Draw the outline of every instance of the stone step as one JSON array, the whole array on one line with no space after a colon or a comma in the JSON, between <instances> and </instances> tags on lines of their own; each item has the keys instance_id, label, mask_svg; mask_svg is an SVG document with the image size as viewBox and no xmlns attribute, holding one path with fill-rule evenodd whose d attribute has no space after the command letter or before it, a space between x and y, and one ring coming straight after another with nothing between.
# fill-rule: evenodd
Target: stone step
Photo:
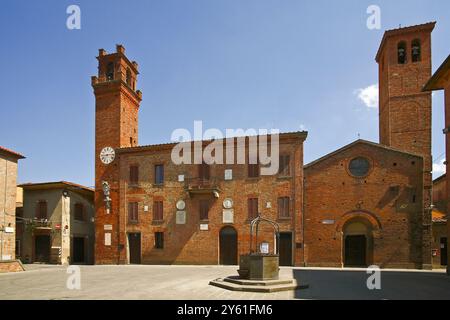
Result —
<instances>
[{"instance_id":1,"label":"stone step","mask_svg":"<svg viewBox=\"0 0 450 320\"><path fill-rule=\"evenodd\" d=\"M264 286L277 285L282 285L293 284L294 280L295 279L288 279L268 280L253 280L241 279L237 277L229 277L222 279L226 282L242 285Z\"/></svg>"},{"instance_id":2,"label":"stone step","mask_svg":"<svg viewBox=\"0 0 450 320\"><path fill-rule=\"evenodd\" d=\"M262 293L268 293L284 291L290 291L294 290L305 289L309 287L308 285L302 285L298 284L295 280L288 284L266 285L242 285L235 283L226 281L223 279L217 279L209 282L210 285L218 287L232 291L257 292Z\"/></svg>"}]
</instances>

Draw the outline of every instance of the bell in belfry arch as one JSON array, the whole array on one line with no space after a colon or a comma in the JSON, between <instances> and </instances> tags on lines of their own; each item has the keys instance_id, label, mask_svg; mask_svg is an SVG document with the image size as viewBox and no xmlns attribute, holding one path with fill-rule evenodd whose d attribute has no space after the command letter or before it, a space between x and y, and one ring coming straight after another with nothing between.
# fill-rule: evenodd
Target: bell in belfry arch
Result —
<instances>
[{"instance_id":1,"label":"bell in belfry arch","mask_svg":"<svg viewBox=\"0 0 450 320\"><path fill-rule=\"evenodd\" d=\"M413 62L421 61L420 60L421 51L420 48L420 44L418 43L413 43L412 50L412 56Z\"/></svg>"},{"instance_id":2,"label":"bell in belfry arch","mask_svg":"<svg viewBox=\"0 0 450 320\"><path fill-rule=\"evenodd\" d=\"M406 63L406 51L404 47L402 46L401 45L398 49L398 62L399 64L403 64Z\"/></svg>"}]
</instances>

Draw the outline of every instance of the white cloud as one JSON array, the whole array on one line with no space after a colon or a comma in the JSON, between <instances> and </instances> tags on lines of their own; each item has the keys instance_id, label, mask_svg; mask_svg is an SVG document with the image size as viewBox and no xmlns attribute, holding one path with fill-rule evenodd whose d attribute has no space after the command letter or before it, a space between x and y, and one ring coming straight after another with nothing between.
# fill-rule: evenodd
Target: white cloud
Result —
<instances>
[{"instance_id":1,"label":"white cloud","mask_svg":"<svg viewBox=\"0 0 450 320\"><path fill-rule=\"evenodd\" d=\"M434 163L433 166L433 175L436 177L445 173L446 173L446 165L444 164L446 160L444 159L438 163Z\"/></svg>"},{"instance_id":2,"label":"white cloud","mask_svg":"<svg viewBox=\"0 0 450 320\"><path fill-rule=\"evenodd\" d=\"M379 93L378 84L374 84L365 88L361 88L356 90L355 93L360 100L369 108L378 108L379 100Z\"/></svg>"}]
</instances>

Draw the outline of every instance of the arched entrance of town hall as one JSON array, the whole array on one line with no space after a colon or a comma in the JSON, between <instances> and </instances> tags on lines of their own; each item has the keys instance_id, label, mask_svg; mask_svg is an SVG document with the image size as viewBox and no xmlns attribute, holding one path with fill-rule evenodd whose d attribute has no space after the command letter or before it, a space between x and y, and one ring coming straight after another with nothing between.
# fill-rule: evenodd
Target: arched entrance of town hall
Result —
<instances>
[{"instance_id":1,"label":"arched entrance of town hall","mask_svg":"<svg viewBox=\"0 0 450 320\"><path fill-rule=\"evenodd\" d=\"M345 223L343 227L343 251L344 267L367 267L372 259L373 253L373 245L372 226L370 222L363 218L354 218Z\"/></svg>"},{"instance_id":2,"label":"arched entrance of town hall","mask_svg":"<svg viewBox=\"0 0 450 320\"><path fill-rule=\"evenodd\" d=\"M219 235L219 263L222 265L238 265L238 247L237 232L234 228L230 226L225 226L227 227L222 228Z\"/></svg>"}]
</instances>

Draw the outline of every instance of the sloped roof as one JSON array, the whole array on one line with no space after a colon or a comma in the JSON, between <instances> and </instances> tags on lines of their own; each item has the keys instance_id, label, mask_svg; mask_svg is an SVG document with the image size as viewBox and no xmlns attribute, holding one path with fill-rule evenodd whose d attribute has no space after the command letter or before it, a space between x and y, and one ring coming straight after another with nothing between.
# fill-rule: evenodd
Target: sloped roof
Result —
<instances>
[{"instance_id":1,"label":"sloped roof","mask_svg":"<svg viewBox=\"0 0 450 320\"><path fill-rule=\"evenodd\" d=\"M63 189L68 189L72 191L78 192L92 196L94 195L94 189L92 188L77 184L72 182L64 181L58 181L54 182L48 182L30 183L26 183L17 185L25 190L35 190L56 189L60 188Z\"/></svg>"},{"instance_id":2,"label":"sloped roof","mask_svg":"<svg viewBox=\"0 0 450 320\"><path fill-rule=\"evenodd\" d=\"M361 139L358 139L351 143L326 155L315 160L305 165L304 168L306 169L315 165L333 156L351 148L358 144L363 144L378 148L389 151L403 154L416 157L419 158L423 158L419 155L418 155L406 152L390 147L377 143Z\"/></svg>"},{"instance_id":3,"label":"sloped roof","mask_svg":"<svg viewBox=\"0 0 450 320\"><path fill-rule=\"evenodd\" d=\"M444 89L444 85L445 83L450 81L450 54L425 85L422 91L427 91L442 90Z\"/></svg>"},{"instance_id":4,"label":"sloped roof","mask_svg":"<svg viewBox=\"0 0 450 320\"><path fill-rule=\"evenodd\" d=\"M2 152L14 157L18 158L19 159L24 159L25 157L21 154L11 150L4 147L0 146L0 152Z\"/></svg>"},{"instance_id":5,"label":"sloped roof","mask_svg":"<svg viewBox=\"0 0 450 320\"><path fill-rule=\"evenodd\" d=\"M446 214L442 212L435 208L432 211L432 221L435 222L447 222L447 218Z\"/></svg>"},{"instance_id":6,"label":"sloped roof","mask_svg":"<svg viewBox=\"0 0 450 320\"><path fill-rule=\"evenodd\" d=\"M117 151L119 153L124 153L141 151L156 150L170 148L175 146L179 142L168 142L170 143L165 143L149 145L144 145L132 147L128 147L118 148ZM292 132L279 133L279 139L296 138L300 138L304 140L307 138L308 132L306 131L296 131ZM199 140L193 140L191 141L184 141L187 143L199 142ZM201 140L201 142L206 143L213 140ZM242 137L232 137L235 138L243 138L243 137L247 138L252 136L244 136ZM217 140L226 140L227 137L223 138ZM270 133L267 134L270 135Z\"/></svg>"},{"instance_id":7,"label":"sloped roof","mask_svg":"<svg viewBox=\"0 0 450 320\"><path fill-rule=\"evenodd\" d=\"M446 177L446 176L445 172L444 174L440 176L433 180L433 183L437 183L438 182Z\"/></svg>"}]
</instances>

